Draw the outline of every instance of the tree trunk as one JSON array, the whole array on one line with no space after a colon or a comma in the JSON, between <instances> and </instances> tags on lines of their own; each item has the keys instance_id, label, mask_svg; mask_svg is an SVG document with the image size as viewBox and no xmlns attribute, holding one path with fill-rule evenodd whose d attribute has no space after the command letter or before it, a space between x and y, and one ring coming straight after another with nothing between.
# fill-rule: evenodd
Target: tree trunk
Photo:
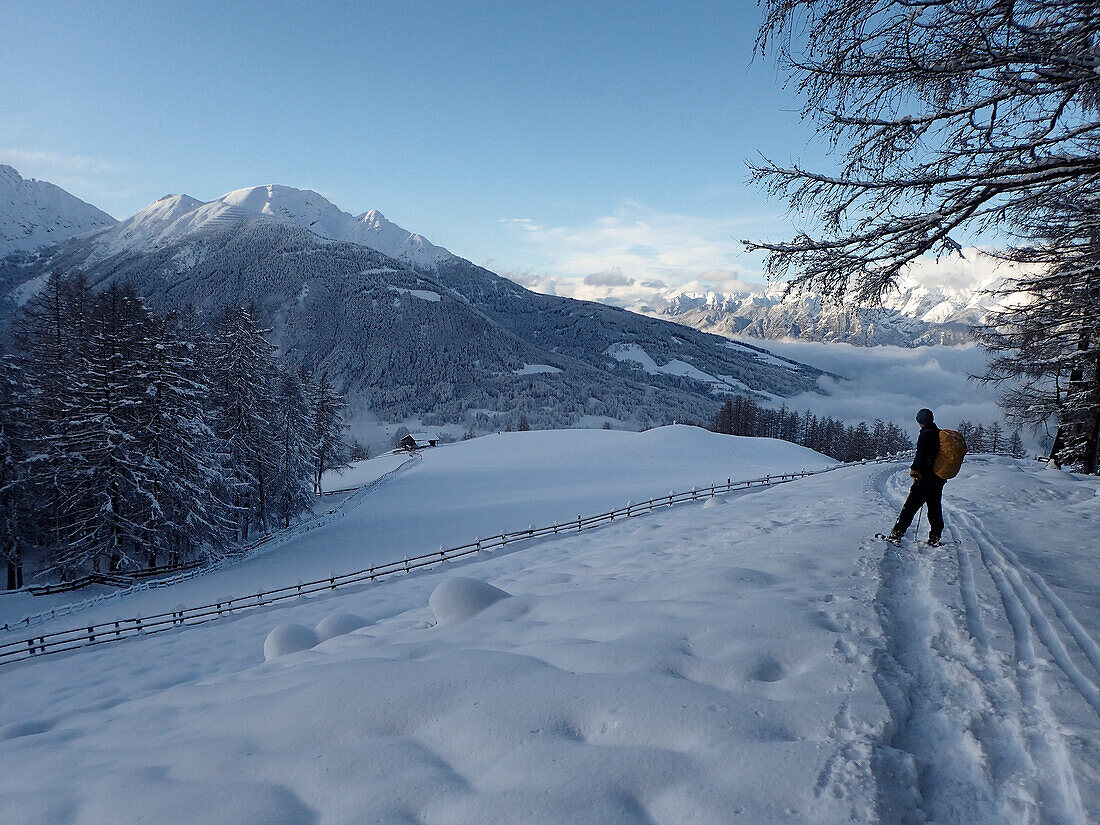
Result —
<instances>
[{"instance_id":1,"label":"tree trunk","mask_svg":"<svg viewBox=\"0 0 1100 825\"><path fill-rule=\"evenodd\" d=\"M1098 446L1100 446L1100 358L1093 368L1091 403L1088 414L1087 429L1085 439L1083 465L1082 470L1085 474L1096 474L1098 470Z\"/></svg>"},{"instance_id":2,"label":"tree trunk","mask_svg":"<svg viewBox=\"0 0 1100 825\"><path fill-rule=\"evenodd\" d=\"M7 565L7 590L19 590L23 585L23 569L21 556L14 559L9 559Z\"/></svg>"}]
</instances>

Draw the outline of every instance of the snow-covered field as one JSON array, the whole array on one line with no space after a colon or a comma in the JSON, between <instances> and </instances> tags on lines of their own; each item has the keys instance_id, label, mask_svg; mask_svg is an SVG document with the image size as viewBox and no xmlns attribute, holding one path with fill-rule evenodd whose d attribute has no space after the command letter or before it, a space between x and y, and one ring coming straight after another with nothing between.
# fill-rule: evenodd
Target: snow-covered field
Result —
<instances>
[{"instance_id":1,"label":"snow-covered field","mask_svg":"<svg viewBox=\"0 0 1100 825\"><path fill-rule=\"evenodd\" d=\"M667 426L642 433L599 430L534 431L498 434L429 449L419 453L421 458L368 496L326 497L318 503L321 513L336 509L322 530L305 530L293 540L279 538L246 560L211 577L203 577L161 590L151 589L81 611L75 621L89 623L174 610L179 606L226 600L301 581L311 581L472 541L481 537L572 520L626 504L727 479L743 479L832 465L834 461L797 445L718 435L695 427ZM406 455L386 455L356 464L351 470L326 478L324 487L330 490L365 485L403 464ZM0 625L74 601L72 593L38 598L25 594L0 596ZM66 616L35 625L36 633L70 627L75 620ZM78 601L103 592L89 587L74 596Z\"/></svg>"},{"instance_id":2,"label":"snow-covered field","mask_svg":"<svg viewBox=\"0 0 1100 825\"><path fill-rule=\"evenodd\" d=\"M899 550L867 537L892 522L908 481L904 465L867 465L670 509L609 527L189 629L0 668L0 763L5 766L0 808L11 823L554 823L831 823L835 822L1080 823L1100 820L1100 576L1096 569L1100 482L1005 459L975 459L945 491L951 545L930 551L910 539ZM440 449L366 499L356 512L387 495L390 507L455 530L474 529L480 501L497 502L518 520L541 521L602 493L610 503L699 482L699 457L662 449L646 461L644 443L601 432L556 434L537 446L527 432ZM735 456L773 473L801 460L783 443L725 438L705 445L713 467ZM293 542L265 556L272 570L296 571L300 554L336 552L352 515L302 537L310 549L292 553ZM269 631L290 623L336 635L308 649L282 654ZM633 438L693 438L677 429ZM619 466L618 474L582 457L594 454Z\"/></svg>"}]
</instances>

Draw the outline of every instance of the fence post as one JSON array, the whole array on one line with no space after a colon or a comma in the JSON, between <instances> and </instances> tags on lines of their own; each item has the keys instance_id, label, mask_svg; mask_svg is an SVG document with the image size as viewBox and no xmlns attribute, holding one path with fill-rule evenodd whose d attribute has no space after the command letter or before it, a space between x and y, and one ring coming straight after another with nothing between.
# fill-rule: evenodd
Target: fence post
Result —
<instances>
[{"instance_id":1,"label":"fence post","mask_svg":"<svg viewBox=\"0 0 1100 825\"><path fill-rule=\"evenodd\" d=\"M582 528L581 527L581 517L582 516L578 515L577 520L577 526L578 532L580 532Z\"/></svg>"}]
</instances>

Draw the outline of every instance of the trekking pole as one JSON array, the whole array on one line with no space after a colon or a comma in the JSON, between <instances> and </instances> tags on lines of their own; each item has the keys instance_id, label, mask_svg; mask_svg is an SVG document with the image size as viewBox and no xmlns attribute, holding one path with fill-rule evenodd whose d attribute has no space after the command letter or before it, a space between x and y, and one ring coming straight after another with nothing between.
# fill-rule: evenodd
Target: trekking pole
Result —
<instances>
[{"instance_id":1,"label":"trekking pole","mask_svg":"<svg viewBox=\"0 0 1100 825\"><path fill-rule=\"evenodd\" d=\"M923 511L924 506L923 504L918 512L918 516L916 526L915 535L919 533L919 529L921 516Z\"/></svg>"}]
</instances>

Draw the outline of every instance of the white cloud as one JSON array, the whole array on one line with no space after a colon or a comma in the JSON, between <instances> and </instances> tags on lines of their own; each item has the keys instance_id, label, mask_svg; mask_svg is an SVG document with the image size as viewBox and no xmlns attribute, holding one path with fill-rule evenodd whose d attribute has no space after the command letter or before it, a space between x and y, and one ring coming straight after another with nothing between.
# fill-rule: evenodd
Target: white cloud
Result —
<instances>
[{"instance_id":1,"label":"white cloud","mask_svg":"<svg viewBox=\"0 0 1100 825\"><path fill-rule=\"evenodd\" d=\"M778 219L760 215L694 216L659 211L633 201L625 201L612 213L581 224L553 226L529 217L501 218L500 223L512 227L532 258L545 262L538 271L524 270L521 282L537 291L629 306L658 301L662 293L682 291L746 292L758 290L765 280L760 256L744 252L739 238L757 231L762 223L773 223ZM960 289L983 288L999 278L1018 272L1017 268L976 248L966 248L962 258L957 255L923 259L911 266L905 280ZM622 279L607 279L605 273L621 273Z\"/></svg>"},{"instance_id":2,"label":"white cloud","mask_svg":"<svg viewBox=\"0 0 1100 825\"><path fill-rule=\"evenodd\" d=\"M789 406L801 410L807 409L852 423L877 419L892 420L915 435L917 428L914 419L916 411L925 407L932 409L939 426L953 428L962 420L978 423L1004 422L997 401L1001 389L968 378L984 373L988 359L986 352L975 345L950 347L934 346L907 348L889 346L861 347L846 344L797 341L752 341L776 354L797 360L849 379L842 381L825 378L818 383L825 394L805 393L786 400Z\"/></svg>"},{"instance_id":3,"label":"white cloud","mask_svg":"<svg viewBox=\"0 0 1100 825\"><path fill-rule=\"evenodd\" d=\"M985 288L1000 278L1016 276L1021 271L1019 266L994 257L985 250L973 247L963 249L963 255L946 255L939 258L924 258L914 263L905 274L907 278L926 285L942 286L963 290L969 290Z\"/></svg>"},{"instance_id":4,"label":"white cloud","mask_svg":"<svg viewBox=\"0 0 1100 825\"><path fill-rule=\"evenodd\" d=\"M634 284L635 280L624 275L621 269L617 267L605 272L593 273L585 276L583 280L586 285L615 287L620 286L630 286Z\"/></svg>"},{"instance_id":5,"label":"white cloud","mask_svg":"<svg viewBox=\"0 0 1100 825\"><path fill-rule=\"evenodd\" d=\"M532 256L548 261L546 268L555 278L578 277L618 270L637 281L663 281L674 284L693 279L707 271L736 273L737 277L759 278L758 268L745 256L738 238L746 223L756 222L755 218L741 216L703 217L661 212L632 201L624 201L612 215L602 216L583 224L568 226L548 226L529 218L508 218L499 220L522 233L521 240L532 247Z\"/></svg>"},{"instance_id":6,"label":"white cloud","mask_svg":"<svg viewBox=\"0 0 1100 825\"><path fill-rule=\"evenodd\" d=\"M530 218L500 218L498 222L531 232L537 232L542 230L542 227L537 224Z\"/></svg>"}]
</instances>

